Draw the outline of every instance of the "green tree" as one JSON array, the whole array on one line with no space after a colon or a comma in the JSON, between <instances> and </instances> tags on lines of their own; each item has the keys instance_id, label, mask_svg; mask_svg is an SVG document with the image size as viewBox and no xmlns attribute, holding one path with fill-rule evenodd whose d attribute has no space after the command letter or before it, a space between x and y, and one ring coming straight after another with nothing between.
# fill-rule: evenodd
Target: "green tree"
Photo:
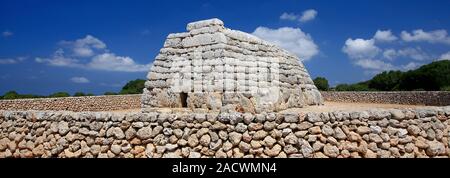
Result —
<instances>
[{"instance_id":1,"label":"green tree","mask_svg":"<svg viewBox=\"0 0 450 178\"><path fill-rule=\"evenodd\" d=\"M326 91L329 90L329 84L327 79L323 77L317 77L313 80L314 82L314 83L318 89L322 91Z\"/></svg>"},{"instance_id":2,"label":"green tree","mask_svg":"<svg viewBox=\"0 0 450 178\"><path fill-rule=\"evenodd\" d=\"M87 96L94 96L96 95L92 93L88 93L88 94L85 95Z\"/></svg>"},{"instance_id":3,"label":"green tree","mask_svg":"<svg viewBox=\"0 0 450 178\"><path fill-rule=\"evenodd\" d=\"M143 92L145 80L140 79L136 79L136 80L129 81L122 89L120 92L120 94L141 94Z\"/></svg>"},{"instance_id":4,"label":"green tree","mask_svg":"<svg viewBox=\"0 0 450 178\"><path fill-rule=\"evenodd\" d=\"M44 96L29 94L19 94L19 98L43 98Z\"/></svg>"},{"instance_id":5,"label":"green tree","mask_svg":"<svg viewBox=\"0 0 450 178\"><path fill-rule=\"evenodd\" d=\"M119 93L113 92L105 92L104 95L117 95Z\"/></svg>"},{"instance_id":6,"label":"green tree","mask_svg":"<svg viewBox=\"0 0 450 178\"><path fill-rule=\"evenodd\" d=\"M399 87L402 90L410 90L421 89L429 91L437 91L446 86L450 86L450 61L446 60L442 60L444 61L439 61L433 62L427 65L425 65L415 70L412 70L405 73L403 75L400 82Z\"/></svg>"},{"instance_id":7,"label":"green tree","mask_svg":"<svg viewBox=\"0 0 450 178\"><path fill-rule=\"evenodd\" d=\"M392 71L386 72L386 71L379 74L374 77L368 82L368 86L369 88L381 91L389 91L398 90L399 88L399 84L403 73L400 71Z\"/></svg>"},{"instance_id":8,"label":"green tree","mask_svg":"<svg viewBox=\"0 0 450 178\"><path fill-rule=\"evenodd\" d=\"M69 93L65 92L58 92L54 93L48 96L52 98L53 97L68 97L71 95Z\"/></svg>"},{"instance_id":9,"label":"green tree","mask_svg":"<svg viewBox=\"0 0 450 178\"><path fill-rule=\"evenodd\" d=\"M443 91L450 91L450 86L444 86L443 88L442 86L440 90Z\"/></svg>"},{"instance_id":10,"label":"green tree","mask_svg":"<svg viewBox=\"0 0 450 178\"><path fill-rule=\"evenodd\" d=\"M86 96L86 94L82 92L77 92L72 96Z\"/></svg>"},{"instance_id":11,"label":"green tree","mask_svg":"<svg viewBox=\"0 0 450 178\"><path fill-rule=\"evenodd\" d=\"M15 91L10 91L6 92L3 96L3 99L16 99L20 98L18 93Z\"/></svg>"},{"instance_id":12,"label":"green tree","mask_svg":"<svg viewBox=\"0 0 450 178\"><path fill-rule=\"evenodd\" d=\"M335 87L335 90L338 91L372 91L375 89L370 89L368 86L368 82L359 82L361 83L351 84L340 84Z\"/></svg>"},{"instance_id":13,"label":"green tree","mask_svg":"<svg viewBox=\"0 0 450 178\"><path fill-rule=\"evenodd\" d=\"M335 88L336 91L348 91L348 84L338 84Z\"/></svg>"},{"instance_id":14,"label":"green tree","mask_svg":"<svg viewBox=\"0 0 450 178\"><path fill-rule=\"evenodd\" d=\"M338 91L395 91L399 90L406 91L443 91L448 90L448 86L450 86L450 60L444 60L442 61L437 61L423 66L417 69L408 71L407 72L395 71L383 72L377 75L368 81L354 84L341 84L336 86L335 90Z\"/></svg>"}]
</instances>

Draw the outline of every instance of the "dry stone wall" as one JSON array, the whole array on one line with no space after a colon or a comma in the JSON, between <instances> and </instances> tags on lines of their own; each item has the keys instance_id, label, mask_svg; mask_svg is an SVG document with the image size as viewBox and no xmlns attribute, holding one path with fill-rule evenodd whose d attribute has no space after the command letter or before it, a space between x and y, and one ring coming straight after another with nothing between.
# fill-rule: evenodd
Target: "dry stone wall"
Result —
<instances>
[{"instance_id":1,"label":"dry stone wall","mask_svg":"<svg viewBox=\"0 0 450 178\"><path fill-rule=\"evenodd\" d=\"M211 157L222 158L265 158L269 157L310 158L360 158L378 158L449 157L450 107L431 107L427 108L395 110L376 109L356 112L339 111L327 113L297 113L293 112L252 114L248 113L185 113L157 112L126 114L99 112L39 111L0 111L0 157L74 157L99 158L126 157L179 158L183 157L196 158L207 158Z\"/></svg>"},{"instance_id":2,"label":"dry stone wall","mask_svg":"<svg viewBox=\"0 0 450 178\"><path fill-rule=\"evenodd\" d=\"M141 107L141 97L140 93L135 95L119 95L97 96L70 97L56 98L25 99L7 100L0 100L0 110L52 110L81 111L107 111L118 110L137 109Z\"/></svg>"},{"instance_id":3,"label":"dry stone wall","mask_svg":"<svg viewBox=\"0 0 450 178\"><path fill-rule=\"evenodd\" d=\"M413 91L391 92L344 92L326 91L322 91L321 93L325 101L344 102L351 102L374 103L379 103L400 104L419 105L442 106L450 106L450 92L444 91Z\"/></svg>"}]
</instances>

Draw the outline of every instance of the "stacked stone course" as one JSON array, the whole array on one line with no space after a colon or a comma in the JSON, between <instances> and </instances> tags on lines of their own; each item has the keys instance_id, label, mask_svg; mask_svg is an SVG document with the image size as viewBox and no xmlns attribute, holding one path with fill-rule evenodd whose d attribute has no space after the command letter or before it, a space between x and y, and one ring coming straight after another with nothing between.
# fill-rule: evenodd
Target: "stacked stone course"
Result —
<instances>
[{"instance_id":1,"label":"stacked stone course","mask_svg":"<svg viewBox=\"0 0 450 178\"><path fill-rule=\"evenodd\" d=\"M322 91L321 93L325 101L341 102L362 103L382 103L395 104L418 105L441 106L450 106L450 92L446 91L409 91L387 92L379 91L375 92L359 91L351 91L347 92L335 91Z\"/></svg>"},{"instance_id":2,"label":"stacked stone course","mask_svg":"<svg viewBox=\"0 0 450 178\"><path fill-rule=\"evenodd\" d=\"M361 158L449 157L450 107L431 107L416 109L377 109L354 112L340 111L320 113L273 112L256 114L246 113L229 113L157 112L126 114L102 112L28 111L0 111L0 157L96 157L100 158L113 157L142 158L146 157L157 158L163 157L168 158L194 157L209 158L267 158L271 157L308 158Z\"/></svg>"},{"instance_id":3,"label":"stacked stone course","mask_svg":"<svg viewBox=\"0 0 450 178\"><path fill-rule=\"evenodd\" d=\"M56 98L49 98L27 99L4 100L0 100L0 110L38 110L73 111L77 112L84 111L111 111L118 110L139 109L141 106L141 94L136 94L134 95L119 95L97 96L70 97Z\"/></svg>"}]
</instances>

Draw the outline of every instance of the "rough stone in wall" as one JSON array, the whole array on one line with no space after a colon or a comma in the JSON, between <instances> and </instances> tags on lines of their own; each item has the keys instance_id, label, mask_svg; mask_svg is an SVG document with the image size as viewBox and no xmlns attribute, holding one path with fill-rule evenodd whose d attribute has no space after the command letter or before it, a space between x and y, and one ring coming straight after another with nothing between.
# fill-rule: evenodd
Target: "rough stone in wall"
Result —
<instances>
[{"instance_id":1,"label":"rough stone in wall","mask_svg":"<svg viewBox=\"0 0 450 178\"><path fill-rule=\"evenodd\" d=\"M245 113L218 113L168 112L130 113L49 111L0 111L0 158L9 157L61 157L72 158L79 157L90 158L94 157L103 158L107 157L144 158L148 157L157 158L210 158L266 158L270 157L309 158L377 158L450 157L449 135L450 131L450 106L412 109L374 109L363 111L340 111L317 113L306 113L286 111L255 114Z\"/></svg>"},{"instance_id":2,"label":"rough stone in wall","mask_svg":"<svg viewBox=\"0 0 450 178\"><path fill-rule=\"evenodd\" d=\"M323 103L323 99L310 77L303 64L299 61L298 57L276 46L244 32L225 28L223 22L218 19L211 19L189 23L187 27L188 32L169 34L160 52L156 57L152 67L148 74L142 99L143 112L148 112L150 108L180 108L184 107L194 109L199 108L211 110L235 111L255 113L279 111L289 108L297 108L307 105L319 105Z\"/></svg>"},{"instance_id":3,"label":"rough stone in wall","mask_svg":"<svg viewBox=\"0 0 450 178\"><path fill-rule=\"evenodd\" d=\"M58 110L73 111L77 112L82 111L107 111L118 110L137 109L141 107L141 94L134 94L132 95L118 95L96 96L69 97L55 98L42 98L26 99L4 100L0 100L0 110Z\"/></svg>"}]
</instances>

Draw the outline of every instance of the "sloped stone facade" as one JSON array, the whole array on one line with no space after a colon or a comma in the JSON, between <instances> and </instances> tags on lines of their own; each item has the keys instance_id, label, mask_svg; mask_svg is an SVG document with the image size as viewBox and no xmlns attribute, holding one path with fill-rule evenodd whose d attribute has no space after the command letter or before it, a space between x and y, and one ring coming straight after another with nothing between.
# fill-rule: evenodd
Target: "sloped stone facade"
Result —
<instances>
[{"instance_id":1,"label":"sloped stone facade","mask_svg":"<svg viewBox=\"0 0 450 178\"><path fill-rule=\"evenodd\" d=\"M243 32L225 28L223 22L218 19L211 19L187 24L188 32L169 34L163 46L156 58L148 75L142 99L144 111L148 108L178 108L185 107L193 109L200 108L211 110L236 111L255 113L286 110L288 108L298 108L307 105L318 105L323 103L322 96L315 86L303 64L299 61L298 57L278 47L249 34Z\"/></svg>"}]
</instances>

